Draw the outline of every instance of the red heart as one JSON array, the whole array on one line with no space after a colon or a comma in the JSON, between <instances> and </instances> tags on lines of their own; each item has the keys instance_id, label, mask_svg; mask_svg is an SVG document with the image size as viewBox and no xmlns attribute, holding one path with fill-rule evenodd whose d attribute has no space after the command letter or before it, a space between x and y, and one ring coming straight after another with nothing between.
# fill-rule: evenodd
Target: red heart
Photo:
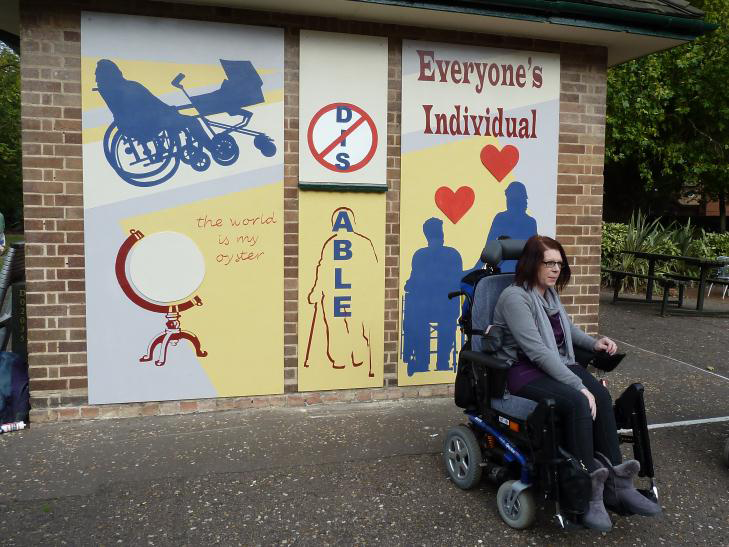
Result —
<instances>
[{"instance_id":1,"label":"red heart","mask_svg":"<svg viewBox=\"0 0 729 547\"><path fill-rule=\"evenodd\" d=\"M474 202L475 196L473 188L465 186L461 187L454 193L450 188L443 186L438 189L435 194L435 202L438 208L450 219L452 223L456 224L472 206Z\"/></svg>"},{"instance_id":2,"label":"red heart","mask_svg":"<svg viewBox=\"0 0 729 547\"><path fill-rule=\"evenodd\" d=\"M480 158L483 164L490 173L500 182L508 175L518 162L519 158L519 152L517 148L511 145L506 145L500 151L494 146L489 144L484 147L480 154Z\"/></svg>"}]
</instances>

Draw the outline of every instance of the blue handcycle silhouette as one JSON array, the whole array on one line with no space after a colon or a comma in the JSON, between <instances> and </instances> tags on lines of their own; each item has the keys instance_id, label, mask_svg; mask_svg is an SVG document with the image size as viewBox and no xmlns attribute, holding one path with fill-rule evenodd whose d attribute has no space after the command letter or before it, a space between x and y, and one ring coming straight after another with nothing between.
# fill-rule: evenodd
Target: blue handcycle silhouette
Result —
<instances>
[{"instance_id":1,"label":"blue handcycle silhouette","mask_svg":"<svg viewBox=\"0 0 729 547\"><path fill-rule=\"evenodd\" d=\"M141 83L125 79L117 64L104 58L97 63L96 74L97 87L93 90L99 92L112 114L114 119L105 132L103 146L106 159L118 175L129 184L141 187L151 187L169 180L177 171L182 162L199 172L207 170L213 160L221 166L230 166L239 159L240 149L232 133L252 136L254 146L267 158L276 154L276 146L266 134L246 128L254 114L243 107L263 103L262 80L250 61L219 60L227 77L215 91L191 97L182 84L185 74L179 73L170 84L184 93L190 103L179 106L171 106L155 96ZM232 117L241 116L240 122L231 125L207 117L222 113ZM192 108L196 109L197 115L186 115L181 112Z\"/></svg>"}]
</instances>

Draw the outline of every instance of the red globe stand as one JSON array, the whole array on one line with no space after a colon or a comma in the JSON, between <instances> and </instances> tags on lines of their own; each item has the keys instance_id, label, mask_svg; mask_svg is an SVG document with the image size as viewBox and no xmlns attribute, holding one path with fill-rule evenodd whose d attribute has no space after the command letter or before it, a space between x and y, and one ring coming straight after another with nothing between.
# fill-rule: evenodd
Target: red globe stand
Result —
<instances>
[{"instance_id":1,"label":"red globe stand","mask_svg":"<svg viewBox=\"0 0 729 547\"><path fill-rule=\"evenodd\" d=\"M120 248L117 255L115 266L115 271L118 282L123 292L134 303L145 310L164 314L166 319L164 331L152 339L145 354L138 361L143 362L152 361L155 348L161 344L159 359L155 360L155 365L162 366L166 363L168 347L177 345L179 340L186 339L192 344L198 357L205 357L209 354L201 349L201 344L197 336L191 332L181 329L180 314L185 311L195 306L202 306L202 300L196 295L191 299L176 305L161 305L142 298L133 288L127 277L126 270L126 261L133 246L145 236L140 231L131 230L129 235Z\"/></svg>"}]
</instances>

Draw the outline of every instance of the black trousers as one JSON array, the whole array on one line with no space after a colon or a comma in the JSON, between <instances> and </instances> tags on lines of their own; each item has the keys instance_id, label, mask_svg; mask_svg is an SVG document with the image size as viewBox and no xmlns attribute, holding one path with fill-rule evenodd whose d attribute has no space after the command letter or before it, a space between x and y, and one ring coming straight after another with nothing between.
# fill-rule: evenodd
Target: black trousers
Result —
<instances>
[{"instance_id":1,"label":"black trousers","mask_svg":"<svg viewBox=\"0 0 729 547\"><path fill-rule=\"evenodd\" d=\"M537 401L550 398L556 401L556 410L562 425L564 447L582 462L590 473L599 467L594 460L594 452L598 451L607 456L614 465L620 464L622 460L618 442L617 429L612 406L612 400L608 391L596 378L580 365L574 365L569 368L580 378L583 384L594 396L597 409L596 418L593 422L587 398L579 391L548 376L537 379L525 385L515 395Z\"/></svg>"}]
</instances>

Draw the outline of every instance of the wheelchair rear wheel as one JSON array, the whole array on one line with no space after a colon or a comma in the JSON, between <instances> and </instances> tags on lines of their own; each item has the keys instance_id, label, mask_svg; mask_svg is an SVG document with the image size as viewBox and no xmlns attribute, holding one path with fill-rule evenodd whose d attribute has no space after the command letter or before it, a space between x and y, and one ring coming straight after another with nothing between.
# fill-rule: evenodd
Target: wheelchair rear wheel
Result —
<instances>
[{"instance_id":1,"label":"wheelchair rear wheel","mask_svg":"<svg viewBox=\"0 0 729 547\"><path fill-rule=\"evenodd\" d=\"M499 514L506 524L515 529L524 529L529 527L534 523L536 516L536 504L533 493L530 488L520 492L512 507L507 507L512 489L512 485L517 481L511 480L503 483L500 487L497 494L497 506Z\"/></svg>"},{"instance_id":2,"label":"wheelchair rear wheel","mask_svg":"<svg viewBox=\"0 0 729 547\"><path fill-rule=\"evenodd\" d=\"M150 141L141 142L122 133L116 124L112 123L107 130L104 137L104 151L108 163L125 182L138 187L150 187L163 183L174 175L178 168L180 163L179 151L180 143L179 135L172 131L162 130Z\"/></svg>"},{"instance_id":3,"label":"wheelchair rear wheel","mask_svg":"<svg viewBox=\"0 0 729 547\"><path fill-rule=\"evenodd\" d=\"M461 489L468 490L478 485L482 475L482 455L480 446L472 430L464 425L460 425L449 429L444 442L443 458L446 469L451 480Z\"/></svg>"}]
</instances>

